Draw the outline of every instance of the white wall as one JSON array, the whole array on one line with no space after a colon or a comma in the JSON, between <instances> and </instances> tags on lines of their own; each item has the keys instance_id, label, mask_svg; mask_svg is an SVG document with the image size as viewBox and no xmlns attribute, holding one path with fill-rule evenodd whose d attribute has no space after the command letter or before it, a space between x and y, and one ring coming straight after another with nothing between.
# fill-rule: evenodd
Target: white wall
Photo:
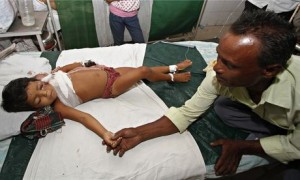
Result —
<instances>
[{"instance_id":1,"label":"white wall","mask_svg":"<svg viewBox=\"0 0 300 180\"><path fill-rule=\"evenodd\" d=\"M203 15L201 18L200 22L201 26L224 25L228 25L235 21L241 14L244 8L244 1L246 0L207 0L206 4L204 8Z\"/></svg>"},{"instance_id":2,"label":"white wall","mask_svg":"<svg viewBox=\"0 0 300 180\"><path fill-rule=\"evenodd\" d=\"M218 38L227 30L228 26L229 25L233 23L241 14L244 8L245 0L206 0L205 6L202 12L202 17L200 17L200 21L196 37L197 40L201 40L214 38Z\"/></svg>"}]
</instances>

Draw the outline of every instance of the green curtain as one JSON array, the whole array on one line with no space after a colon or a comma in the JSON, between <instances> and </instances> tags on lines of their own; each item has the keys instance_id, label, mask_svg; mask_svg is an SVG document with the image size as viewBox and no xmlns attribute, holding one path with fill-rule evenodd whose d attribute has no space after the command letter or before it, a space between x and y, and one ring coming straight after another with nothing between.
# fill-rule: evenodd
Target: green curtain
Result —
<instances>
[{"instance_id":1,"label":"green curtain","mask_svg":"<svg viewBox=\"0 0 300 180\"><path fill-rule=\"evenodd\" d=\"M56 0L57 8L63 36L63 40L65 49L71 49L89 47L99 47L98 43L94 19L93 7L92 0Z\"/></svg>"},{"instance_id":2,"label":"green curtain","mask_svg":"<svg viewBox=\"0 0 300 180\"><path fill-rule=\"evenodd\" d=\"M193 28L197 25L197 23L203 4L204 0L153 0L152 13L151 26L149 38L150 41L155 40L163 39L171 35L175 35L181 33L191 32Z\"/></svg>"},{"instance_id":3,"label":"green curtain","mask_svg":"<svg viewBox=\"0 0 300 180\"><path fill-rule=\"evenodd\" d=\"M204 0L153 0L151 26L149 38L149 41L163 39L172 35L189 32L196 26L203 4ZM99 46L97 38L95 25L94 21L93 6L92 0L56 0L63 38L65 49L69 49L91 47L97 47Z\"/></svg>"}]
</instances>

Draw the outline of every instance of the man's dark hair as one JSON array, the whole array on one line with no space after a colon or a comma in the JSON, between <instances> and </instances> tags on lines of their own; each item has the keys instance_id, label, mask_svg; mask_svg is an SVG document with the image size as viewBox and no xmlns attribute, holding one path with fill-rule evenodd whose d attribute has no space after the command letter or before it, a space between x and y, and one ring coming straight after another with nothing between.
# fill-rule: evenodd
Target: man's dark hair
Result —
<instances>
[{"instance_id":1,"label":"man's dark hair","mask_svg":"<svg viewBox=\"0 0 300 180\"><path fill-rule=\"evenodd\" d=\"M269 11L258 10L253 12L246 11L233 23L229 30L232 33L236 35L251 35L257 38L261 43L260 53L258 55L258 59L259 65L263 68L268 65L275 64L281 64L284 68L288 60L291 56L295 48L296 42L296 34L291 24L274 13Z\"/></svg>"},{"instance_id":2,"label":"man's dark hair","mask_svg":"<svg viewBox=\"0 0 300 180\"><path fill-rule=\"evenodd\" d=\"M32 106L28 105L27 100L27 96L26 89L30 81L36 81L38 80L34 78L30 78L24 77L26 78L20 78L13 80L7 84L4 88L2 92L2 103L1 105L5 111L10 112L30 111L35 110Z\"/></svg>"}]
</instances>

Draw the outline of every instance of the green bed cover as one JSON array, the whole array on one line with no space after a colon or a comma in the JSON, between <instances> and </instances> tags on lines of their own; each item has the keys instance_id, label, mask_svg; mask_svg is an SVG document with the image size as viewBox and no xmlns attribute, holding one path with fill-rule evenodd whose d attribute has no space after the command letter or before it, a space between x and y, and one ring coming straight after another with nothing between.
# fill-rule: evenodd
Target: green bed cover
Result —
<instances>
[{"instance_id":1,"label":"green bed cover","mask_svg":"<svg viewBox=\"0 0 300 180\"><path fill-rule=\"evenodd\" d=\"M168 107L173 106L179 107L194 94L197 88L205 76L205 74L202 70L206 65L206 64L202 57L196 49L162 43L156 43L154 44L147 45L144 61L144 65L149 66L167 65L176 63L183 60L187 57L193 61L193 65L186 70L192 72L192 78L190 82L186 83L180 83L158 82L152 83L146 82L154 91L166 104ZM216 115L212 108L201 117L188 128L196 141L202 153L205 163L208 165L214 164L220 152L220 147L213 148L208 144L212 141L221 138L244 139L247 135L246 133L239 131L224 124ZM23 176L32 153L38 141L36 140L28 140L19 135L13 138L5 161L0 175L0 179L22 179ZM49 59L53 68L59 55L59 52L46 52L41 55Z\"/></svg>"}]
</instances>

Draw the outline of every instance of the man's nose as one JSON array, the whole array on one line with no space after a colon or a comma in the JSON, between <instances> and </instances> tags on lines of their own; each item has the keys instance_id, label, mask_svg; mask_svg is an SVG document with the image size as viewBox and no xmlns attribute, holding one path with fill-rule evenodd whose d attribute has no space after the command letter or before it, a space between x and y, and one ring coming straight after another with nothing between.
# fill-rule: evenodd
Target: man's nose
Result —
<instances>
[{"instance_id":1,"label":"man's nose","mask_svg":"<svg viewBox=\"0 0 300 180\"><path fill-rule=\"evenodd\" d=\"M213 69L216 73L221 74L219 73L223 73L224 69L222 66L222 63L220 61L216 61L218 62L214 65Z\"/></svg>"}]
</instances>

